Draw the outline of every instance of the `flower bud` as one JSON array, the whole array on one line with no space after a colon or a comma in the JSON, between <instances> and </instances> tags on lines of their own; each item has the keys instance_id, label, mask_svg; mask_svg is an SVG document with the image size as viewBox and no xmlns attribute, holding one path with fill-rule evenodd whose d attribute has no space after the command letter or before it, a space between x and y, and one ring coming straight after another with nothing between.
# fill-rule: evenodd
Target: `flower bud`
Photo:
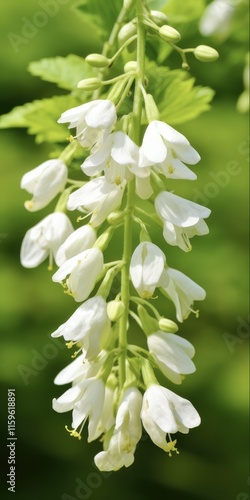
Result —
<instances>
[{"instance_id":1,"label":"flower bud","mask_svg":"<svg viewBox=\"0 0 250 500\"><path fill-rule=\"evenodd\" d=\"M120 29L118 36L118 39L121 45L123 44L133 36L137 34L137 32L135 24L132 22L130 22L126 24Z\"/></svg>"},{"instance_id":2,"label":"flower bud","mask_svg":"<svg viewBox=\"0 0 250 500\"><path fill-rule=\"evenodd\" d=\"M159 34L162 39L167 42L175 43L179 41L180 41L181 37L180 33L174 28L170 26L166 25L164 25L159 28Z\"/></svg>"},{"instance_id":3,"label":"flower bud","mask_svg":"<svg viewBox=\"0 0 250 500\"><path fill-rule=\"evenodd\" d=\"M98 78L94 77L92 78L88 78L80 81L77 85L78 88L88 91L93 91L97 89L101 86L101 82Z\"/></svg>"},{"instance_id":4,"label":"flower bud","mask_svg":"<svg viewBox=\"0 0 250 500\"><path fill-rule=\"evenodd\" d=\"M138 66L136 61L130 61L126 63L124 67L124 73L135 72L137 71Z\"/></svg>"},{"instance_id":5,"label":"flower bud","mask_svg":"<svg viewBox=\"0 0 250 500\"><path fill-rule=\"evenodd\" d=\"M115 226L122 222L124 218L124 213L122 212L116 211L118 212L112 212L108 215L107 220L107 222L113 226Z\"/></svg>"},{"instance_id":6,"label":"flower bud","mask_svg":"<svg viewBox=\"0 0 250 500\"><path fill-rule=\"evenodd\" d=\"M154 22L159 27L164 25L168 23L168 19L166 15L162 12L161 11L151 10L150 13L150 17Z\"/></svg>"},{"instance_id":7,"label":"flower bud","mask_svg":"<svg viewBox=\"0 0 250 500\"><path fill-rule=\"evenodd\" d=\"M110 60L103 55L96 53L92 53L94 54L89 54L85 59L85 60L89 65L94 67L97 68L104 68L110 65Z\"/></svg>"},{"instance_id":8,"label":"flower bud","mask_svg":"<svg viewBox=\"0 0 250 500\"><path fill-rule=\"evenodd\" d=\"M178 330L178 326L176 323L169 319L162 317L159 321L159 323L158 324L161 331L167 333L176 333Z\"/></svg>"},{"instance_id":9,"label":"flower bud","mask_svg":"<svg viewBox=\"0 0 250 500\"><path fill-rule=\"evenodd\" d=\"M95 242L93 246L94 247L99 249L102 251L104 251L107 247L112 237L114 232L114 228L113 227L109 227L108 229L103 232Z\"/></svg>"},{"instance_id":10,"label":"flower bud","mask_svg":"<svg viewBox=\"0 0 250 500\"><path fill-rule=\"evenodd\" d=\"M107 303L107 313L109 318L112 322L116 322L117 320L121 318L125 311L125 306L123 302L114 300Z\"/></svg>"},{"instance_id":11,"label":"flower bud","mask_svg":"<svg viewBox=\"0 0 250 500\"><path fill-rule=\"evenodd\" d=\"M195 56L197 60L204 62L212 62L216 61L219 57L219 53L216 50L209 46L204 45L200 45L196 47L194 51L194 56Z\"/></svg>"}]
</instances>

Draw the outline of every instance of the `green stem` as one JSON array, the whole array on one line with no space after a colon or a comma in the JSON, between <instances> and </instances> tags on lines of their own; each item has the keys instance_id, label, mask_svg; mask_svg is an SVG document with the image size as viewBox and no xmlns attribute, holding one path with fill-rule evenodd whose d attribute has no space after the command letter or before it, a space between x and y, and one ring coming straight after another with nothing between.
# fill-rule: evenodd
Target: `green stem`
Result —
<instances>
[{"instance_id":1,"label":"green stem","mask_svg":"<svg viewBox=\"0 0 250 500\"><path fill-rule=\"evenodd\" d=\"M127 192L126 215L124 221L124 238L123 259L124 265L121 272L121 299L125 306L125 311L120 320L119 327L119 347L121 350L121 355L119 361L119 375L120 389L122 389L126 380L126 368L127 346L127 327L129 311L130 292L129 287L129 270L132 252L132 238L133 220L132 215L134 207L135 189L135 180L128 181ZM143 11L143 4L142 0L137 0L137 28L138 32L137 43L137 61L138 73L136 77L133 111L133 124L131 133L131 137L138 146L140 142L140 130L143 100L141 91L141 87L144 83L145 53L145 29L142 21Z\"/></svg>"}]
</instances>

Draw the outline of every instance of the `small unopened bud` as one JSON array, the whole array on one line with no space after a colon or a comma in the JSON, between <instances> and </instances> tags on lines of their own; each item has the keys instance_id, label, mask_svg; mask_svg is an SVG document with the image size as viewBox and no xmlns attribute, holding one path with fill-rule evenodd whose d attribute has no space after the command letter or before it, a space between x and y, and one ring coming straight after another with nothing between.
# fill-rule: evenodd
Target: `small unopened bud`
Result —
<instances>
[{"instance_id":1,"label":"small unopened bud","mask_svg":"<svg viewBox=\"0 0 250 500\"><path fill-rule=\"evenodd\" d=\"M121 318L125 311L125 306L123 302L114 300L107 303L107 313L109 318L112 322L116 322L117 320Z\"/></svg>"},{"instance_id":2,"label":"small unopened bud","mask_svg":"<svg viewBox=\"0 0 250 500\"><path fill-rule=\"evenodd\" d=\"M194 56L195 56L197 60L204 62L212 62L216 61L219 57L219 53L216 50L209 46L204 45L200 45L196 47L194 51Z\"/></svg>"},{"instance_id":3,"label":"small unopened bud","mask_svg":"<svg viewBox=\"0 0 250 500\"><path fill-rule=\"evenodd\" d=\"M138 67L137 62L135 61L130 61L126 63L124 67L124 72L127 73L132 72L136 72Z\"/></svg>"},{"instance_id":4,"label":"small unopened bud","mask_svg":"<svg viewBox=\"0 0 250 500\"><path fill-rule=\"evenodd\" d=\"M94 54L89 54L85 59L86 62L90 65L97 68L104 68L109 66L110 62L110 60L103 55L96 53L92 53Z\"/></svg>"},{"instance_id":5,"label":"small unopened bud","mask_svg":"<svg viewBox=\"0 0 250 500\"><path fill-rule=\"evenodd\" d=\"M88 91L93 91L97 89L101 86L101 82L98 78L92 77L94 78L88 78L80 81L77 85L78 88L81 89Z\"/></svg>"},{"instance_id":6,"label":"small unopened bud","mask_svg":"<svg viewBox=\"0 0 250 500\"><path fill-rule=\"evenodd\" d=\"M103 232L95 242L93 246L94 247L99 249L102 251L104 251L107 247L112 237L114 232L114 228L113 227L109 227L106 231Z\"/></svg>"},{"instance_id":7,"label":"small unopened bud","mask_svg":"<svg viewBox=\"0 0 250 500\"><path fill-rule=\"evenodd\" d=\"M176 323L169 319L165 318L161 318L159 321L159 327L161 331L168 333L176 333L178 330L178 326Z\"/></svg>"},{"instance_id":8,"label":"small unopened bud","mask_svg":"<svg viewBox=\"0 0 250 500\"><path fill-rule=\"evenodd\" d=\"M166 15L162 12L161 11L151 10L150 13L150 17L154 22L159 27L164 25L168 23L168 19Z\"/></svg>"},{"instance_id":9,"label":"small unopened bud","mask_svg":"<svg viewBox=\"0 0 250 500\"><path fill-rule=\"evenodd\" d=\"M180 33L174 28L170 26L166 25L164 25L159 28L159 34L161 38L165 41L173 43L180 41L181 37Z\"/></svg>"},{"instance_id":10,"label":"small unopened bud","mask_svg":"<svg viewBox=\"0 0 250 500\"><path fill-rule=\"evenodd\" d=\"M130 22L126 24L120 29L118 36L118 39L121 45L123 44L133 36L137 34L137 30L135 24L132 22Z\"/></svg>"},{"instance_id":11,"label":"small unopened bud","mask_svg":"<svg viewBox=\"0 0 250 500\"><path fill-rule=\"evenodd\" d=\"M124 218L124 213L122 212L116 211L118 212L112 212L108 215L107 220L107 222L113 226L115 226L122 222Z\"/></svg>"}]
</instances>

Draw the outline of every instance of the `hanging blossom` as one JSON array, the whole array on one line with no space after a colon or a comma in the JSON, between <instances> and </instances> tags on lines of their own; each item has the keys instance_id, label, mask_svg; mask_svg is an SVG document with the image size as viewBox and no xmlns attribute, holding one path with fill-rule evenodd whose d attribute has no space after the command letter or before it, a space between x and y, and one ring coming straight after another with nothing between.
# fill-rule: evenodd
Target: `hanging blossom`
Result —
<instances>
[{"instance_id":1,"label":"hanging blossom","mask_svg":"<svg viewBox=\"0 0 250 500\"><path fill-rule=\"evenodd\" d=\"M169 125L163 122L155 120L150 123L147 128L144 135L142 145L140 149L140 160L139 167L145 176L150 174L150 170L148 167L153 166L155 170L164 175L165 177L175 179L181 179L194 180L198 177L185 165L185 163L193 165L200 161L200 156L185 137Z\"/></svg>"},{"instance_id":2,"label":"hanging blossom","mask_svg":"<svg viewBox=\"0 0 250 500\"><path fill-rule=\"evenodd\" d=\"M176 451L175 445L176 441L167 442L166 435L174 434L178 431L185 434L189 432L189 430L200 425L200 416L192 404L187 400L177 395L168 389L156 384L151 384L144 393L141 413L141 417L144 428L154 443L165 451L171 453L172 450Z\"/></svg>"},{"instance_id":3,"label":"hanging blossom","mask_svg":"<svg viewBox=\"0 0 250 500\"><path fill-rule=\"evenodd\" d=\"M96 240L96 232L93 227L87 224L87 225L81 227L74 231L63 243L59 248L56 254L55 260L57 265L60 266L72 257L73 257L85 250L91 248L94 244Z\"/></svg>"},{"instance_id":4,"label":"hanging blossom","mask_svg":"<svg viewBox=\"0 0 250 500\"><path fill-rule=\"evenodd\" d=\"M236 4L237 0L213 0L206 8L202 16L199 24L199 28L202 35L206 36L210 36L215 35L223 39L227 37L231 31L232 23L233 16L235 12Z\"/></svg>"},{"instance_id":5,"label":"hanging blossom","mask_svg":"<svg viewBox=\"0 0 250 500\"><path fill-rule=\"evenodd\" d=\"M68 293L74 297L75 301L80 302L88 298L103 270L103 265L104 265L102 252L97 248L93 248L86 250L66 261L56 272L52 277L52 281L62 283L66 279L66 285L68 289Z\"/></svg>"},{"instance_id":6,"label":"hanging blossom","mask_svg":"<svg viewBox=\"0 0 250 500\"><path fill-rule=\"evenodd\" d=\"M185 339L175 334L166 333L159 330L148 336L147 341L148 347L162 373L172 382L178 384L182 383L184 377L182 376L195 372L196 369L192 359L195 353L195 349L191 343Z\"/></svg>"},{"instance_id":7,"label":"hanging blossom","mask_svg":"<svg viewBox=\"0 0 250 500\"><path fill-rule=\"evenodd\" d=\"M56 255L59 248L69 235L73 233L74 229L68 217L64 213L58 212L54 212L43 219L37 224L26 232L26 233L21 246L21 253L20 257L22 265L27 268L35 268L50 256L50 262L53 257L56 259Z\"/></svg>"},{"instance_id":8,"label":"hanging blossom","mask_svg":"<svg viewBox=\"0 0 250 500\"><path fill-rule=\"evenodd\" d=\"M142 396L139 390L135 387L129 387L124 393L121 403L118 408L116 417L114 430L106 450L99 453L95 456L95 463L99 470L104 471L119 470L122 466L129 467L134 461L134 455L136 446L140 439L142 434L142 429L140 415L142 404Z\"/></svg>"},{"instance_id":9,"label":"hanging blossom","mask_svg":"<svg viewBox=\"0 0 250 500\"><path fill-rule=\"evenodd\" d=\"M196 235L203 235L208 234L209 230L207 225L203 219L209 217L211 210L198 204L185 199L167 191L163 191L158 194L155 200L155 209L157 214L163 223L163 235L167 243L174 246L178 246L185 251L190 251L192 247L191 247L189 239Z\"/></svg>"},{"instance_id":10,"label":"hanging blossom","mask_svg":"<svg viewBox=\"0 0 250 500\"><path fill-rule=\"evenodd\" d=\"M65 323L60 326L56 331L52 333L52 337L56 338L62 336L64 337L65 341L72 341L73 344L78 343L82 346L82 350L85 354L86 358L91 358L97 356L101 350L101 345L110 332L110 321L107 314L107 305L104 299L100 296L96 296L89 299L82 304Z\"/></svg>"},{"instance_id":11,"label":"hanging blossom","mask_svg":"<svg viewBox=\"0 0 250 500\"><path fill-rule=\"evenodd\" d=\"M59 119L57 123L65 123L70 122L69 128L76 128L76 137L83 147L89 149L95 145L98 147L105 140L106 140L114 125L117 119L116 110L113 102L106 100L96 100L91 102L72 108L64 112Z\"/></svg>"},{"instance_id":12,"label":"hanging blossom","mask_svg":"<svg viewBox=\"0 0 250 500\"><path fill-rule=\"evenodd\" d=\"M91 180L82 187L71 194L69 197L67 205L68 210L75 210L77 209L83 212L91 214L90 223L93 227L97 227L102 224L109 214L120 207L125 187L125 182L118 186L110 183L108 183L104 176Z\"/></svg>"},{"instance_id":13,"label":"hanging blossom","mask_svg":"<svg viewBox=\"0 0 250 500\"><path fill-rule=\"evenodd\" d=\"M32 212L37 211L45 207L64 189L67 179L68 173L67 166L59 159L55 159L46 161L37 167L23 175L21 182L21 188L24 189L33 195L32 199L25 202L25 208Z\"/></svg>"},{"instance_id":14,"label":"hanging blossom","mask_svg":"<svg viewBox=\"0 0 250 500\"><path fill-rule=\"evenodd\" d=\"M188 317L191 312L195 312L192 308L194 300L204 300L206 295L205 290L181 272L167 266L165 255L160 248L150 242L142 242L136 248L132 255L130 267L130 276L133 284L140 297L145 298L149 298L153 296L156 286L174 303L176 310L176 318L181 322Z\"/></svg>"}]
</instances>

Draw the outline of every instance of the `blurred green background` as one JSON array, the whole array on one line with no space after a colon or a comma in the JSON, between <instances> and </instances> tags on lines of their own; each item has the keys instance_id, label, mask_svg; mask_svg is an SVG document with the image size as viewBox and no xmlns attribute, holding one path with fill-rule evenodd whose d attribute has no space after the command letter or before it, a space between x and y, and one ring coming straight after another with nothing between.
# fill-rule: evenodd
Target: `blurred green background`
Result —
<instances>
[{"instance_id":1,"label":"blurred green background","mask_svg":"<svg viewBox=\"0 0 250 500\"><path fill-rule=\"evenodd\" d=\"M1 420L0 424L1 446L1 499L9 498L6 481L7 465L7 388L16 388L17 464L16 498L20 500L43 499L68 500L84 499L103 500L137 500L157 498L173 500L248 500L248 350L249 330L248 307L248 172L249 155L247 117L236 112L237 97L243 91L242 74L246 49L244 41L234 34L221 45L214 40L209 40L221 53L220 62L211 65L193 64L192 71L199 84L210 84L217 92L211 111L191 122L177 127L200 153L203 161L197 166L198 182L192 183L179 181L177 193L213 209L209 222L210 235L193 239L193 250L188 255L173 247L166 250L169 265L178 268L202 285L207 290L207 300L199 305L200 319L191 317L181 326L180 333L195 345L197 372L175 391L192 401L202 416L202 425L186 436L178 435L179 454L170 458L145 438L139 445L134 465L115 473L103 475L93 466L93 457L100 449L100 443L86 444L86 432L81 442L70 438L64 429L65 423L71 423L69 414L58 415L51 410L51 399L63 391L53 385L54 376L70 361L69 354L60 341L51 340L50 334L74 312L75 305L52 280L45 264L31 271L22 268L19 262L19 251L24 232L42 218L42 213L30 214L22 208L26 195L19 187L21 176L47 158L48 146L37 146L25 130L1 130L1 185L0 210L1 293L0 310L1 333L0 392ZM25 69L31 60L73 53L82 56L99 49L90 27L82 22L72 10L73 1L60 2L59 12L26 43L21 43L17 54L10 41L9 33L20 34L25 18L31 21L44 2L11 0L0 5L1 48L0 55L1 79L1 114L24 102L62 92L53 86L29 75ZM207 43L194 28L184 44ZM173 308L168 304L170 317L174 318Z\"/></svg>"}]
</instances>

